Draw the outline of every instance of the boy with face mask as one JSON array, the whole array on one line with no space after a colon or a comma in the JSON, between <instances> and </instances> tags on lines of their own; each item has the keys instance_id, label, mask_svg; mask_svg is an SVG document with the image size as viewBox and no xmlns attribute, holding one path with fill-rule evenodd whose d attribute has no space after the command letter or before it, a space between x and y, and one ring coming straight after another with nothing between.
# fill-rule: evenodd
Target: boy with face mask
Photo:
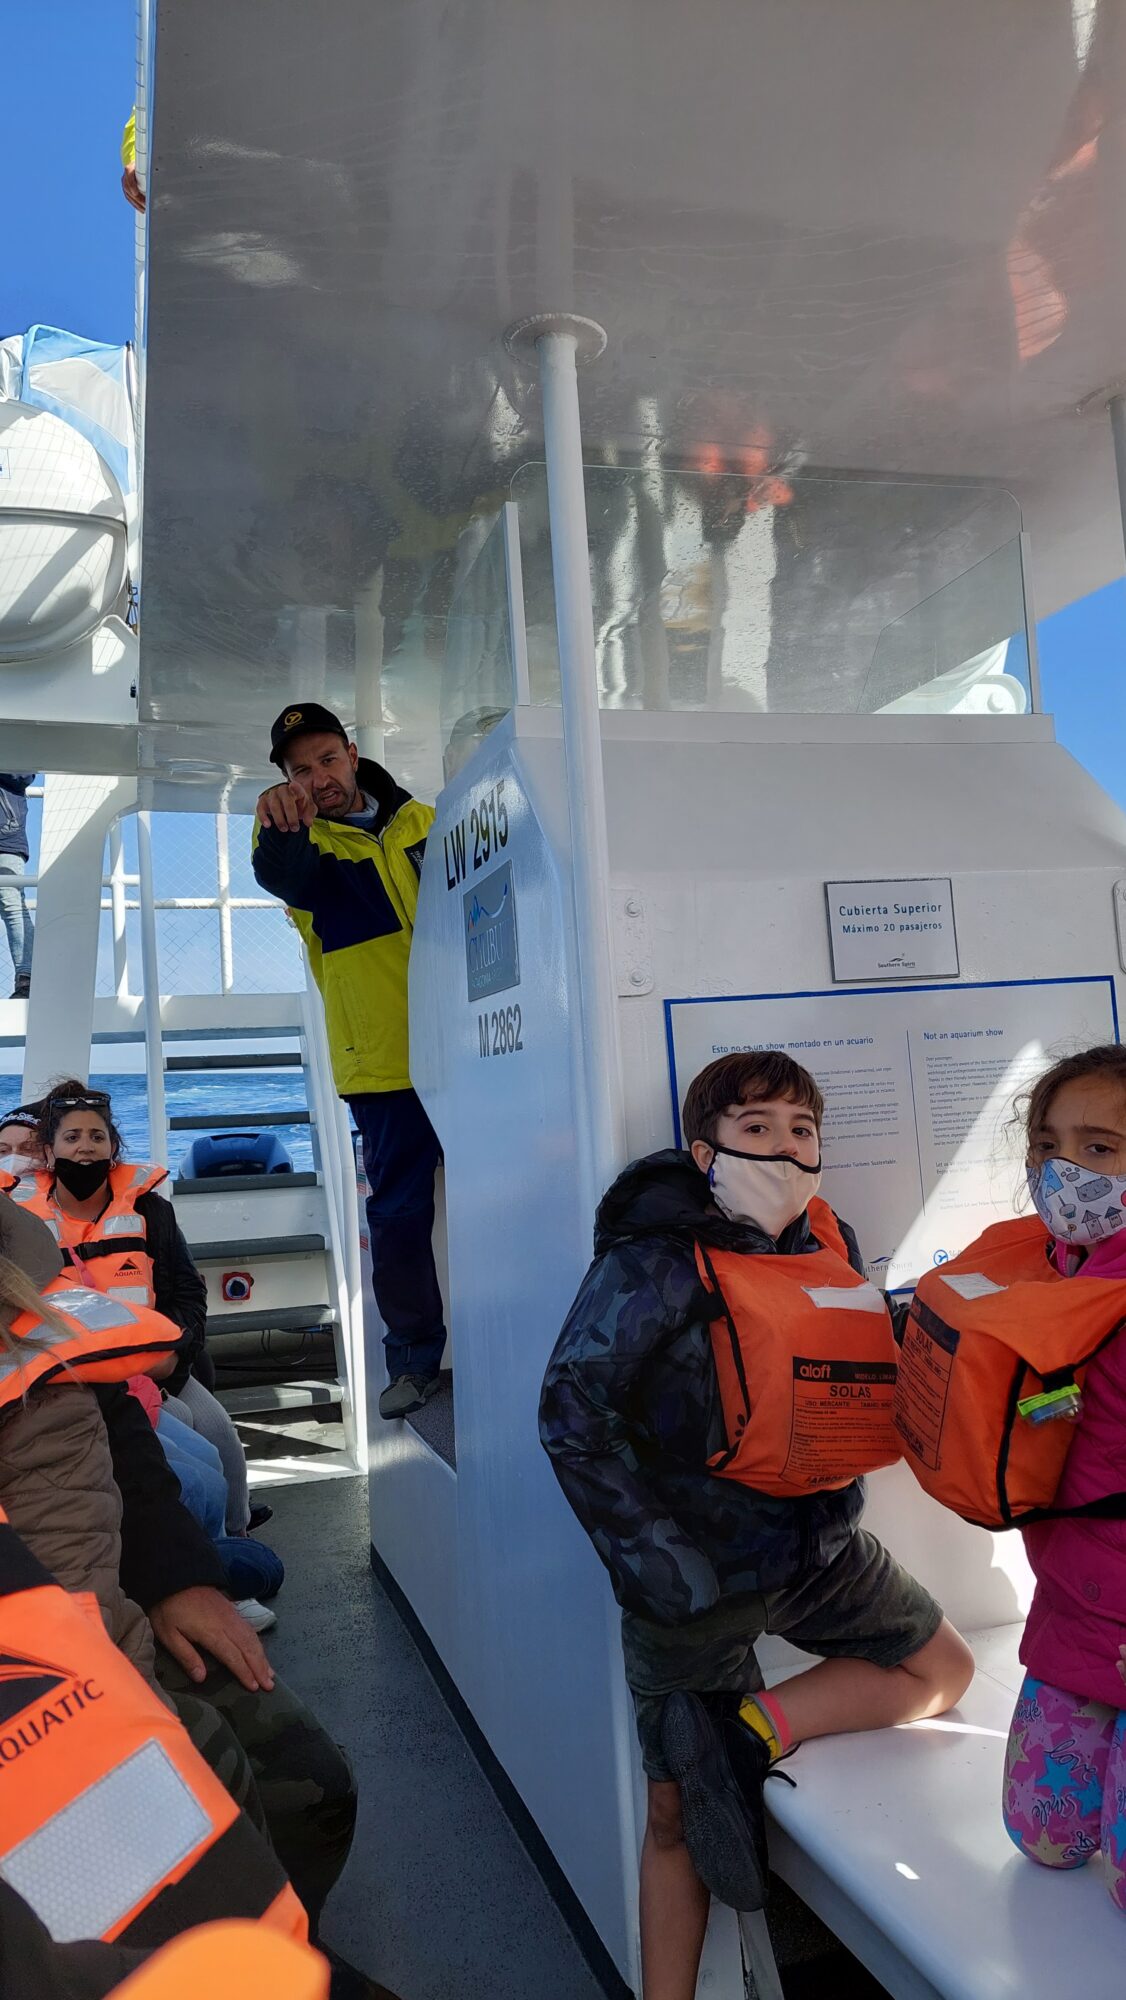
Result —
<instances>
[{"instance_id":1,"label":"boy with face mask","mask_svg":"<svg viewBox=\"0 0 1126 2000\"><path fill-rule=\"evenodd\" d=\"M711 1893L742 1910L762 1907L767 1875L763 1786L769 1771L801 1741L846 1730L867 1730L943 1712L961 1697L972 1675L972 1657L933 1599L859 1524L865 1498L860 1475L899 1456L891 1421L896 1348L884 1297L866 1281L854 1234L819 1197L823 1100L814 1078L784 1053L726 1056L693 1080L682 1112L687 1151L662 1151L629 1167L604 1197L596 1220L595 1257L549 1363L541 1403L541 1436L566 1495L606 1565L623 1612L623 1646L648 1784L649 1812L640 1872L644 2000L693 2000ZM753 1646L768 1631L822 1658L815 1667L765 1694Z\"/></svg>"}]
</instances>

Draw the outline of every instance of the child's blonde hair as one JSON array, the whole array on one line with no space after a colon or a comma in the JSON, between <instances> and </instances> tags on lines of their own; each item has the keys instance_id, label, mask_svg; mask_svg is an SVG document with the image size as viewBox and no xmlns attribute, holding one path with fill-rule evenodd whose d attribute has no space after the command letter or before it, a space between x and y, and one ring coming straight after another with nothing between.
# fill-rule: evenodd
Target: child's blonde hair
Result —
<instances>
[{"instance_id":1,"label":"child's blonde hair","mask_svg":"<svg viewBox=\"0 0 1126 2000\"><path fill-rule=\"evenodd\" d=\"M0 1358L10 1358L22 1367L28 1355L39 1344L33 1339L15 1337L11 1330L13 1319L22 1312L30 1313L57 1333L66 1333L66 1325L56 1310L39 1292L33 1282L20 1267L10 1259L0 1254Z\"/></svg>"}]
</instances>

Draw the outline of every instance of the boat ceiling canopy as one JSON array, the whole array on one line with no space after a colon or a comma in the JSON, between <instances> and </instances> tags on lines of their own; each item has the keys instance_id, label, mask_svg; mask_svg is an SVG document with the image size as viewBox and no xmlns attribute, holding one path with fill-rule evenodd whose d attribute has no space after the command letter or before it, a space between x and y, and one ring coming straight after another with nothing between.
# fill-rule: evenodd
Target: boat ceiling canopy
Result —
<instances>
[{"instance_id":1,"label":"boat ceiling canopy","mask_svg":"<svg viewBox=\"0 0 1126 2000\"><path fill-rule=\"evenodd\" d=\"M446 614L470 528L497 511L521 468L543 457L536 372L505 352L504 330L526 314L571 309L603 324L608 347L580 380L585 453L592 464L744 477L769 515L795 477L951 481L1011 492L1030 534L1040 616L1121 574L1124 559L1108 418L1076 407L1126 376L1126 7L1122 0L573 0L336 0L328 7L290 0L163 0L157 40L151 163L141 700L141 764L189 787L265 770L269 721L293 697L320 698L354 718L357 685L381 686L389 764L421 791L440 783L436 695Z\"/></svg>"}]
</instances>

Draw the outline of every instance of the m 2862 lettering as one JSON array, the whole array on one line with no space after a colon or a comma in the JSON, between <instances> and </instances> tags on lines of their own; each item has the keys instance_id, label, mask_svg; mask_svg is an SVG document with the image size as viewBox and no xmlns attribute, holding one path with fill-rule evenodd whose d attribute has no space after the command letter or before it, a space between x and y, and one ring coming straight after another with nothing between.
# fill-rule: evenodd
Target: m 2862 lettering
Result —
<instances>
[{"instance_id":1,"label":"m 2862 lettering","mask_svg":"<svg viewBox=\"0 0 1126 2000\"><path fill-rule=\"evenodd\" d=\"M483 1058L520 1052L524 1047L522 1036L522 1012L520 1004L484 1012L478 1016L479 1056Z\"/></svg>"}]
</instances>

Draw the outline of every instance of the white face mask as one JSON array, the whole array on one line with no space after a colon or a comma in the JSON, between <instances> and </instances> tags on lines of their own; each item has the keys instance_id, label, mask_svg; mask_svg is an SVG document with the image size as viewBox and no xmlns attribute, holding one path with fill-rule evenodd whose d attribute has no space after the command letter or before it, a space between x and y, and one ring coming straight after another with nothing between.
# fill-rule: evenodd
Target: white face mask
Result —
<instances>
[{"instance_id":1,"label":"white face mask","mask_svg":"<svg viewBox=\"0 0 1126 2000\"><path fill-rule=\"evenodd\" d=\"M1126 1226L1126 1175L1100 1175L1059 1156L1028 1167L1028 1185L1037 1211L1048 1230L1058 1240L1078 1246L1089 1246L1120 1234Z\"/></svg>"},{"instance_id":2,"label":"white face mask","mask_svg":"<svg viewBox=\"0 0 1126 2000\"><path fill-rule=\"evenodd\" d=\"M38 1169L38 1164L33 1158L17 1153L10 1153L0 1157L0 1169L16 1177L21 1177L35 1173Z\"/></svg>"},{"instance_id":3,"label":"white face mask","mask_svg":"<svg viewBox=\"0 0 1126 2000\"><path fill-rule=\"evenodd\" d=\"M821 1183L821 1163L809 1168L789 1156L752 1155L717 1145L708 1177L718 1207L732 1220L753 1222L776 1240L790 1223L805 1212Z\"/></svg>"}]
</instances>

